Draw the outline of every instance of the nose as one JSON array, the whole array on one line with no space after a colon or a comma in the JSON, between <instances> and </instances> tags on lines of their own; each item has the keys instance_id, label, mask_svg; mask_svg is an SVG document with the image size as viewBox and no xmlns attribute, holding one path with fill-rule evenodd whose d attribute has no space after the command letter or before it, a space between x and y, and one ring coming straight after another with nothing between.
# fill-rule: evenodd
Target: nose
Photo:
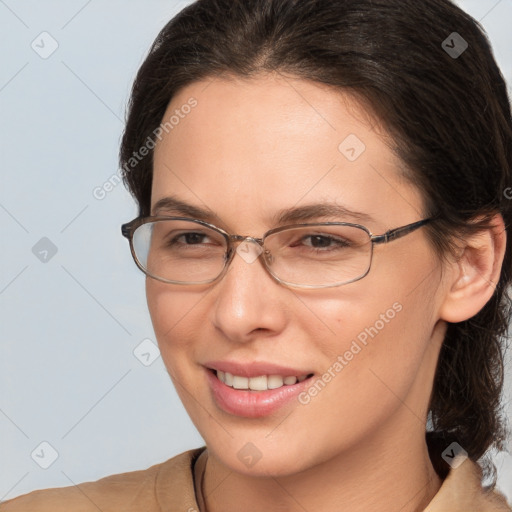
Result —
<instances>
[{"instance_id":1,"label":"nose","mask_svg":"<svg viewBox=\"0 0 512 512\"><path fill-rule=\"evenodd\" d=\"M288 310L285 306L289 290L274 280L264 267L262 258L266 257L262 247L255 241L251 239L246 239L238 245L227 270L223 277L216 285L212 293L216 293L213 314L213 324L229 339L236 342L247 342L254 338L255 333L277 334L285 328L288 317Z\"/></svg>"}]
</instances>

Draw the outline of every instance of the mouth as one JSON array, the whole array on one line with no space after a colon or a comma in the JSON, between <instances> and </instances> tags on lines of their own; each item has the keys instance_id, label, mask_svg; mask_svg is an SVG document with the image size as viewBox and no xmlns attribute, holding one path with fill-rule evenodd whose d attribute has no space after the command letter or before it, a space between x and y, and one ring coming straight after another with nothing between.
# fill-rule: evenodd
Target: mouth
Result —
<instances>
[{"instance_id":1,"label":"mouth","mask_svg":"<svg viewBox=\"0 0 512 512\"><path fill-rule=\"evenodd\" d=\"M250 377L237 375L210 368L205 368L212 398L217 407L226 413L236 416L248 418L258 418L270 415L289 404L294 402L299 405L298 395L309 387L314 377L313 373L298 375L283 375L273 374Z\"/></svg>"}]
</instances>

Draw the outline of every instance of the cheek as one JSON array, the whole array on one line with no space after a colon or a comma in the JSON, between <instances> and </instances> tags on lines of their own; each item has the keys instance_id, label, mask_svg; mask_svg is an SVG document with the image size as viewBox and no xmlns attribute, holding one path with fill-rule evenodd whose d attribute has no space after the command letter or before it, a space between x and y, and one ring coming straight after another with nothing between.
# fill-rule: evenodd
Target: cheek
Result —
<instances>
[{"instance_id":1,"label":"cheek","mask_svg":"<svg viewBox=\"0 0 512 512\"><path fill-rule=\"evenodd\" d=\"M435 353L424 359L435 325L436 283L440 277L438 272L425 262L425 274L431 273L427 279L404 267L399 272L387 267L387 272L381 274L378 268L372 268L372 272L365 279L339 290L335 298L301 297L308 309L315 314L296 318L302 329L310 333L309 339L317 354L322 353L322 371L341 377L334 379L326 374L326 378L339 383L333 386L363 400L383 394L390 394L389 387L404 396L422 364L434 365Z\"/></svg>"},{"instance_id":2,"label":"cheek","mask_svg":"<svg viewBox=\"0 0 512 512\"><path fill-rule=\"evenodd\" d=\"M309 333L309 350L323 355L321 370L348 373L344 370L350 365L351 381L348 385L360 388L370 367L395 365L404 354L405 339L411 336L408 332L413 329L414 322L408 316L415 309L410 307L401 300L397 300L397 294L373 295L370 300L367 296L357 297L355 293L348 297L314 304L303 299L310 310L317 313L314 317L316 322L303 318L297 321L302 322L302 329Z\"/></svg>"},{"instance_id":3,"label":"cheek","mask_svg":"<svg viewBox=\"0 0 512 512\"><path fill-rule=\"evenodd\" d=\"M147 277L146 284L146 294L149 311L156 337L166 366L174 360L174 356L191 348L191 341L198 326L194 316L195 312L199 309L203 295L196 292L187 291L177 285L170 285Z\"/></svg>"}]
</instances>

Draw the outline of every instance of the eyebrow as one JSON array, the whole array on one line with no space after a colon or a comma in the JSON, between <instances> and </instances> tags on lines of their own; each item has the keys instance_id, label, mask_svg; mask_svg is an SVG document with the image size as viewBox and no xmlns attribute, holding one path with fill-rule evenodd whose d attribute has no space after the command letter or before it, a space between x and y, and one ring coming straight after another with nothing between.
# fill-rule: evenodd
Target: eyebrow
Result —
<instances>
[{"instance_id":1,"label":"eyebrow","mask_svg":"<svg viewBox=\"0 0 512 512\"><path fill-rule=\"evenodd\" d=\"M365 213L351 210L341 205L330 202L323 202L288 208L277 211L271 218L271 225L276 226L280 226L288 224L299 223L325 218L348 219L360 222L374 222L374 218ZM187 203L173 196L170 196L159 199L152 208L152 215L160 215L165 214L180 215L213 223L212 221L219 220L219 216L212 210Z\"/></svg>"}]
</instances>

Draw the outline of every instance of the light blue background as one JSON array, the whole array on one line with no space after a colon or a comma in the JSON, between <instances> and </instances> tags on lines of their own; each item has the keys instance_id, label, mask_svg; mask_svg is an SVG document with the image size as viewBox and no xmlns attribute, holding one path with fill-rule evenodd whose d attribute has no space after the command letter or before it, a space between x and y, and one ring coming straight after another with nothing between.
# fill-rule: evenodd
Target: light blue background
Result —
<instances>
[{"instance_id":1,"label":"light blue background","mask_svg":"<svg viewBox=\"0 0 512 512\"><path fill-rule=\"evenodd\" d=\"M69 485L117 473L145 468L203 443L180 403L160 358L145 367L132 353L142 340L154 338L145 300L143 276L131 260L127 241L120 236L120 225L136 216L135 204L120 183L101 200L92 193L116 174L118 145L123 126L125 104L135 74L158 31L188 1L135 0L0 0L1 63L0 68L0 113L1 177L0 200L0 302L2 339L0 365L0 499L9 499L34 489ZM512 81L512 2L508 0L461 0L459 4L485 25L509 85ZM499 485L512 501L512 456L503 452L496 459L499 470ZM49 442L59 453L57 460L45 471L30 456L43 440ZM41 58L30 45L45 30L58 42L58 49L46 59ZM45 264L35 257L31 248L44 236L57 247L57 253ZM510 368L507 401L511 397ZM50 48L51 40L46 37L45 49Z\"/></svg>"}]
</instances>

